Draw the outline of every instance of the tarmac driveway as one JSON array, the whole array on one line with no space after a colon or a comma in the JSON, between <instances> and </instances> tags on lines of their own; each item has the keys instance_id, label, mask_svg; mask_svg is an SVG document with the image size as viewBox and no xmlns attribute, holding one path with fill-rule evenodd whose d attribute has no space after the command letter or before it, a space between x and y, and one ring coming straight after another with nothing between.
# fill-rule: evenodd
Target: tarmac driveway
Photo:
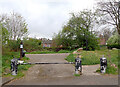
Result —
<instances>
[{"instance_id":1,"label":"tarmac driveway","mask_svg":"<svg viewBox=\"0 0 120 87\"><path fill-rule=\"evenodd\" d=\"M19 79L13 81L7 84L8 85L118 85L118 76L114 75L101 75L97 73L95 73L96 69L100 68L99 67L99 65L97 65L83 66L83 73L82 75L77 77L73 75L75 74L74 73L75 67L71 64L49 64L45 65L34 65L27 71L25 76ZM67 62L67 61L63 59L65 58L70 54L66 53L62 53L64 54L26 54L26 56L30 58L29 62Z\"/></svg>"}]
</instances>

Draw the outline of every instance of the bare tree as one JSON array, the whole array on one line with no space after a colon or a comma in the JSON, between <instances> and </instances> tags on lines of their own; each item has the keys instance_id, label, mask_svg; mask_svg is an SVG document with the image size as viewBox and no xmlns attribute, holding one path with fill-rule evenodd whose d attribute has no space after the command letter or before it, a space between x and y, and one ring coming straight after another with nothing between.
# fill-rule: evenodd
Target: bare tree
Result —
<instances>
[{"instance_id":1,"label":"bare tree","mask_svg":"<svg viewBox=\"0 0 120 87\"><path fill-rule=\"evenodd\" d=\"M103 36L106 42L112 35L112 31L110 29L106 28L105 28L102 33L103 33Z\"/></svg>"},{"instance_id":2,"label":"bare tree","mask_svg":"<svg viewBox=\"0 0 120 87\"><path fill-rule=\"evenodd\" d=\"M0 18L1 20L0 21L7 30L8 30L9 34L9 39L11 39L15 40L19 38L20 39L25 35L26 35L28 31L26 22L25 21L25 20L20 14L12 12L10 15L3 14L1 17L3 18Z\"/></svg>"},{"instance_id":3,"label":"bare tree","mask_svg":"<svg viewBox=\"0 0 120 87\"><path fill-rule=\"evenodd\" d=\"M104 1L106 0L102 1L104 0L100 1L97 3L98 7L97 9L102 16L101 20L103 24L107 24L112 25L116 28L117 28L117 30L120 36L120 0L108 0Z\"/></svg>"}]
</instances>

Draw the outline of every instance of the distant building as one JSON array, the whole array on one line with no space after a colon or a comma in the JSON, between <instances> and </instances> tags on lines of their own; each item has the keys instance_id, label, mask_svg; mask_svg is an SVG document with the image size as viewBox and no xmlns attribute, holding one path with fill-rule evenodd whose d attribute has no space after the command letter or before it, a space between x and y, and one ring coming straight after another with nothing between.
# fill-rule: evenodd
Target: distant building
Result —
<instances>
[{"instance_id":1,"label":"distant building","mask_svg":"<svg viewBox=\"0 0 120 87\"><path fill-rule=\"evenodd\" d=\"M39 39L43 42L41 43L42 47L52 47L53 45L53 41L45 38L44 38Z\"/></svg>"},{"instance_id":2,"label":"distant building","mask_svg":"<svg viewBox=\"0 0 120 87\"><path fill-rule=\"evenodd\" d=\"M106 45L106 41L104 37L102 37L104 36L100 34L99 37L100 38L99 41L99 45Z\"/></svg>"}]
</instances>

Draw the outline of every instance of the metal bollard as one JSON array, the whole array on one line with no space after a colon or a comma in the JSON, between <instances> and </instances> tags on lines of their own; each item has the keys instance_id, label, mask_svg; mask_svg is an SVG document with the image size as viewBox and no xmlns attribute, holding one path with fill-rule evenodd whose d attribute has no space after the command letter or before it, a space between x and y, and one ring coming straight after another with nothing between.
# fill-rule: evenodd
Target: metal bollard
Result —
<instances>
[{"instance_id":1,"label":"metal bollard","mask_svg":"<svg viewBox=\"0 0 120 87\"><path fill-rule=\"evenodd\" d=\"M11 61L11 74L13 75L17 75L17 71L18 63L18 59L17 58L13 58Z\"/></svg>"},{"instance_id":2,"label":"metal bollard","mask_svg":"<svg viewBox=\"0 0 120 87\"><path fill-rule=\"evenodd\" d=\"M102 58L100 58L100 69L101 73L105 73L106 72L107 64L107 60L104 56L104 54Z\"/></svg>"},{"instance_id":3,"label":"metal bollard","mask_svg":"<svg viewBox=\"0 0 120 87\"><path fill-rule=\"evenodd\" d=\"M75 74L82 74L82 63L80 62L82 62L81 59L82 58L77 57L75 60Z\"/></svg>"},{"instance_id":4,"label":"metal bollard","mask_svg":"<svg viewBox=\"0 0 120 87\"><path fill-rule=\"evenodd\" d=\"M25 50L23 51L22 52L22 57L24 57L26 52Z\"/></svg>"}]
</instances>

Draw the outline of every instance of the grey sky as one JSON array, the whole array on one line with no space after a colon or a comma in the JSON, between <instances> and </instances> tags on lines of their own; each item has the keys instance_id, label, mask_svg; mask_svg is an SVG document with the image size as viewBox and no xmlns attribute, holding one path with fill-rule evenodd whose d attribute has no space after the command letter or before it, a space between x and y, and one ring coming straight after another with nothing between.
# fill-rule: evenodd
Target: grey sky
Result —
<instances>
[{"instance_id":1,"label":"grey sky","mask_svg":"<svg viewBox=\"0 0 120 87\"><path fill-rule=\"evenodd\" d=\"M44 37L51 39L53 35L53 33L58 33L62 28L63 24L67 22L70 17L70 14L68 13L74 12L78 12L84 9L92 9L93 5L95 2L95 0L0 0L0 14L3 13L9 13L13 11L19 13L25 18L28 25L29 31L29 36L31 37L35 37L39 38Z\"/></svg>"}]
</instances>

